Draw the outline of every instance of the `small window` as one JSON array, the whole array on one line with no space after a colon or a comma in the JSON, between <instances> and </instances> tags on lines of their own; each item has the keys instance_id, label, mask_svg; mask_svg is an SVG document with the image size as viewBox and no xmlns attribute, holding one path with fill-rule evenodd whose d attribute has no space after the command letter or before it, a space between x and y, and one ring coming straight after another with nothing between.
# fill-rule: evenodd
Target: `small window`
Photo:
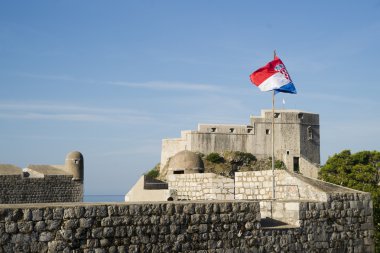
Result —
<instances>
[{"instance_id":1,"label":"small window","mask_svg":"<svg viewBox=\"0 0 380 253\"><path fill-rule=\"evenodd\" d=\"M313 138L313 133L312 128L313 127L309 126L307 128L307 136L308 140L312 140Z\"/></svg>"},{"instance_id":2,"label":"small window","mask_svg":"<svg viewBox=\"0 0 380 253\"><path fill-rule=\"evenodd\" d=\"M299 173L300 172L299 161L299 157L293 157L293 170L295 173Z\"/></svg>"},{"instance_id":3,"label":"small window","mask_svg":"<svg viewBox=\"0 0 380 253\"><path fill-rule=\"evenodd\" d=\"M173 197L170 197L166 200L169 201L174 201Z\"/></svg>"},{"instance_id":4,"label":"small window","mask_svg":"<svg viewBox=\"0 0 380 253\"><path fill-rule=\"evenodd\" d=\"M230 133L234 133L235 131L235 129L234 128L230 128L229 131Z\"/></svg>"},{"instance_id":5,"label":"small window","mask_svg":"<svg viewBox=\"0 0 380 253\"><path fill-rule=\"evenodd\" d=\"M216 132L216 128L210 128L209 131L213 133L214 132Z\"/></svg>"},{"instance_id":6,"label":"small window","mask_svg":"<svg viewBox=\"0 0 380 253\"><path fill-rule=\"evenodd\" d=\"M266 135L270 135L270 129L266 129Z\"/></svg>"},{"instance_id":7,"label":"small window","mask_svg":"<svg viewBox=\"0 0 380 253\"><path fill-rule=\"evenodd\" d=\"M173 171L173 174L184 174L184 170L175 170L177 171Z\"/></svg>"},{"instance_id":8,"label":"small window","mask_svg":"<svg viewBox=\"0 0 380 253\"><path fill-rule=\"evenodd\" d=\"M76 164L79 164L79 160L74 160L75 165Z\"/></svg>"},{"instance_id":9,"label":"small window","mask_svg":"<svg viewBox=\"0 0 380 253\"><path fill-rule=\"evenodd\" d=\"M290 154L289 150L287 150L286 153L288 156Z\"/></svg>"},{"instance_id":10,"label":"small window","mask_svg":"<svg viewBox=\"0 0 380 253\"><path fill-rule=\"evenodd\" d=\"M280 118L280 113L274 113L274 118Z\"/></svg>"},{"instance_id":11,"label":"small window","mask_svg":"<svg viewBox=\"0 0 380 253\"><path fill-rule=\"evenodd\" d=\"M247 128L247 133L251 133L253 129L251 128Z\"/></svg>"},{"instance_id":12,"label":"small window","mask_svg":"<svg viewBox=\"0 0 380 253\"><path fill-rule=\"evenodd\" d=\"M303 113L299 113L298 116L299 119L303 119L304 114Z\"/></svg>"}]
</instances>

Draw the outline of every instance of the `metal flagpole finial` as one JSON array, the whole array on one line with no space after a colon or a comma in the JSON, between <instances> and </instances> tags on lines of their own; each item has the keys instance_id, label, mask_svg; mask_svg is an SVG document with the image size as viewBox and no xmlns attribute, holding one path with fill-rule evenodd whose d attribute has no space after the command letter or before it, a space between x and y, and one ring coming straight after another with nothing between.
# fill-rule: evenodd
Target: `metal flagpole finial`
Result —
<instances>
[{"instance_id":1,"label":"metal flagpole finial","mask_svg":"<svg viewBox=\"0 0 380 253\"><path fill-rule=\"evenodd\" d=\"M276 48L274 51L274 60L276 57Z\"/></svg>"}]
</instances>

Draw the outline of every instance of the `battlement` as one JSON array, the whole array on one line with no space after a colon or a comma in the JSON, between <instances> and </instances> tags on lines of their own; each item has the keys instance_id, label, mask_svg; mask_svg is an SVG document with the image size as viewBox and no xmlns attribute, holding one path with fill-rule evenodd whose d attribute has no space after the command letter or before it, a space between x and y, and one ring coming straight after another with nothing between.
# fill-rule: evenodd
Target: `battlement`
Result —
<instances>
[{"instance_id":1,"label":"battlement","mask_svg":"<svg viewBox=\"0 0 380 253\"><path fill-rule=\"evenodd\" d=\"M78 202L83 200L83 156L78 152L72 152L67 155L64 165L28 165L26 168L22 169L14 165L6 164L0 164L0 204L31 203L60 202Z\"/></svg>"},{"instance_id":2,"label":"battlement","mask_svg":"<svg viewBox=\"0 0 380 253\"><path fill-rule=\"evenodd\" d=\"M319 125L319 115L314 113L306 112L298 110L281 109L277 110L276 108L274 115L274 119L275 123L280 124L296 124ZM250 116L251 124L258 123L272 123L272 109L265 109L261 111L261 116Z\"/></svg>"},{"instance_id":3,"label":"battlement","mask_svg":"<svg viewBox=\"0 0 380 253\"><path fill-rule=\"evenodd\" d=\"M185 150L202 153L206 155L213 152L238 151L251 153L260 159L270 157L272 153L272 134L274 134L275 143L275 158L284 162L288 170L302 173L304 175L316 178L318 174L320 159L320 136L319 115L314 113L306 112L299 110L275 110L274 117L274 129L272 129L272 110L262 110L260 116L250 116L250 124L198 124L197 130L189 131L181 131L181 137L173 139L162 139L161 164L161 170L165 167L170 157L181 151Z\"/></svg>"}]
</instances>

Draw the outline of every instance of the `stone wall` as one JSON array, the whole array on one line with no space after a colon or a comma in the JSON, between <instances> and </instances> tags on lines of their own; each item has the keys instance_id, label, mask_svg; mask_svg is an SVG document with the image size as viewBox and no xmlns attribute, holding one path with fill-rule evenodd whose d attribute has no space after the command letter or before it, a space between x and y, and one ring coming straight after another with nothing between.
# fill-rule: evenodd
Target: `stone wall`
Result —
<instances>
[{"instance_id":1,"label":"stone wall","mask_svg":"<svg viewBox=\"0 0 380 253\"><path fill-rule=\"evenodd\" d=\"M297 200L299 199L304 200L327 201L327 194L311 184L319 181L314 179L308 182L303 181L294 173L290 173L285 170L275 170L275 191L276 199L287 200ZM272 199L272 170L266 170L264 171L236 172L235 175L235 199L252 199L257 200L268 199ZM325 182L322 183L325 185L332 185Z\"/></svg>"},{"instance_id":2,"label":"stone wall","mask_svg":"<svg viewBox=\"0 0 380 253\"><path fill-rule=\"evenodd\" d=\"M215 173L201 173L199 174L173 174L167 176L168 180L169 189L173 189L176 190L178 200L234 200L234 181L233 179L214 174Z\"/></svg>"},{"instance_id":3,"label":"stone wall","mask_svg":"<svg viewBox=\"0 0 380 253\"><path fill-rule=\"evenodd\" d=\"M245 239L245 235L252 235L259 226L260 215L258 203L253 202L219 203L165 203L155 204L140 204L78 205L30 207L24 206L0 208L0 244L3 252L68 252L74 250L78 252L188 252L212 249L222 249L239 250L254 244L254 240L249 241Z\"/></svg>"},{"instance_id":4,"label":"stone wall","mask_svg":"<svg viewBox=\"0 0 380 253\"><path fill-rule=\"evenodd\" d=\"M364 194L331 196L327 203L300 202L299 209L300 220L299 227L290 226L282 227L261 226L259 203L246 201L202 202L173 202L129 204L70 204L0 205L0 252L131 252L269 252L373 252L373 235L371 202L369 196Z\"/></svg>"},{"instance_id":5,"label":"stone wall","mask_svg":"<svg viewBox=\"0 0 380 253\"><path fill-rule=\"evenodd\" d=\"M288 201L279 200L275 201L260 201L260 208L261 218L269 218L277 220L285 223L289 225L299 226L300 224L299 215L300 205L300 201Z\"/></svg>"},{"instance_id":6,"label":"stone wall","mask_svg":"<svg viewBox=\"0 0 380 253\"><path fill-rule=\"evenodd\" d=\"M34 178L23 177L21 173L18 175L0 175L0 204L27 203L64 202L78 202L83 200L83 184L79 181L72 181L73 176L69 175L45 175L44 177Z\"/></svg>"}]
</instances>

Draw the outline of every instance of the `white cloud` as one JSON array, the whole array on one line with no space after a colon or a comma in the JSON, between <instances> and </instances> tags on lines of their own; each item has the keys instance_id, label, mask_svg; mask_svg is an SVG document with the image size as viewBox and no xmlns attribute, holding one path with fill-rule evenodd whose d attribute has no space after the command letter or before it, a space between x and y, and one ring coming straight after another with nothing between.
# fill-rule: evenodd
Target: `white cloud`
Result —
<instances>
[{"instance_id":1,"label":"white cloud","mask_svg":"<svg viewBox=\"0 0 380 253\"><path fill-rule=\"evenodd\" d=\"M150 122L153 120L149 115L142 111L118 108L105 108L89 107L76 105L58 104L52 103L30 102L29 103L23 102L22 103L12 102L4 103L0 103L0 118L5 119L36 120L72 121L95 122L118 122L133 123Z\"/></svg>"},{"instance_id":2,"label":"white cloud","mask_svg":"<svg viewBox=\"0 0 380 253\"><path fill-rule=\"evenodd\" d=\"M133 88L153 89L158 90L183 90L204 91L216 91L220 90L220 87L215 85L205 84L190 83L180 82L170 82L158 81L144 82L138 83L119 81L110 81L106 83L113 85L122 86Z\"/></svg>"}]
</instances>

